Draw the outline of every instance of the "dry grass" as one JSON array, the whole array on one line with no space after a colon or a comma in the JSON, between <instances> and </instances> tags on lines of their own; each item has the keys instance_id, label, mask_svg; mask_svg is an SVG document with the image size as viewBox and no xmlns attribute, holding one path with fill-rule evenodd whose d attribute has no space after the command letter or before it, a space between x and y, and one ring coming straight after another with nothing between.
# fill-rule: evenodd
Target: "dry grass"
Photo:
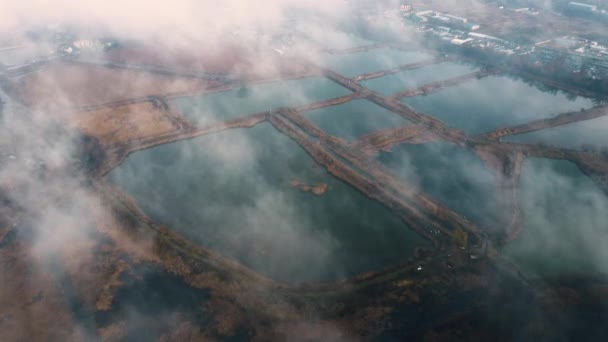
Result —
<instances>
[{"instance_id":1,"label":"dry grass","mask_svg":"<svg viewBox=\"0 0 608 342\"><path fill-rule=\"evenodd\" d=\"M15 89L25 104L40 108L61 108L105 103L124 99L135 98L144 96L196 91L203 90L218 83L191 78L178 78L171 76L121 69L114 69L98 66L74 64L53 64L39 71L28 75L21 79Z\"/></svg>"},{"instance_id":2,"label":"dry grass","mask_svg":"<svg viewBox=\"0 0 608 342\"><path fill-rule=\"evenodd\" d=\"M41 266L41 260L34 260L26 248L21 243L17 242L0 249L0 271L3 275L0 279L0 334L2 341L69 341L79 339L74 335L73 322L66 301L55 277Z\"/></svg>"},{"instance_id":3,"label":"dry grass","mask_svg":"<svg viewBox=\"0 0 608 342\"><path fill-rule=\"evenodd\" d=\"M86 134L97 138L103 146L108 146L127 143L131 140L156 136L171 132L178 129L172 121L168 118L168 113L161 109L156 108L151 102L143 102L134 104L116 107L106 108L94 111L68 114L63 115L69 125L77 129Z\"/></svg>"}]
</instances>

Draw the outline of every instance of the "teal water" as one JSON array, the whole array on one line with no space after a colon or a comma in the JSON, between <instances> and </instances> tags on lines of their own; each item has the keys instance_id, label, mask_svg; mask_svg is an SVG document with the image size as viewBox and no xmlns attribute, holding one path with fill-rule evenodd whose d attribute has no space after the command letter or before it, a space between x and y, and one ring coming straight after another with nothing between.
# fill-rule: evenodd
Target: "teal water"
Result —
<instances>
[{"instance_id":1,"label":"teal water","mask_svg":"<svg viewBox=\"0 0 608 342\"><path fill-rule=\"evenodd\" d=\"M301 113L312 121L327 133L331 135L351 141L355 140L364 135L385 129L407 125L409 121L396 114L389 111L371 102L359 99L341 105L328 107L312 111Z\"/></svg>"},{"instance_id":2,"label":"teal water","mask_svg":"<svg viewBox=\"0 0 608 342\"><path fill-rule=\"evenodd\" d=\"M491 170L486 169L481 160L473 153L466 149L444 142L435 142L419 145L399 145L391 152L381 152L378 160L386 166L405 181L416 185L439 202L476 223L492 231L496 229L500 221L503 210L500 200L497 195L497 178Z\"/></svg>"},{"instance_id":3,"label":"teal water","mask_svg":"<svg viewBox=\"0 0 608 342\"><path fill-rule=\"evenodd\" d=\"M407 64L431 58L429 53L418 51L405 51L387 48L378 48L369 51L349 54L327 54L322 57L322 64L327 67L348 77L353 77L364 73L383 70L399 66L403 64Z\"/></svg>"},{"instance_id":4,"label":"teal water","mask_svg":"<svg viewBox=\"0 0 608 342\"><path fill-rule=\"evenodd\" d=\"M415 247L428 245L388 210L325 172L295 143L268 124L262 124L250 129L237 129L191 140L164 145L135 153L107 177L130 194L151 218L170 227L187 238L237 260L261 273L278 280L290 282L329 280L381 268L411 255ZM571 163L531 159L526 162L522 182L522 197L526 228L521 238L505 248L503 252L529 274L591 270L607 271L608 252L601 250L607 241L604 227L608 227L608 205L604 194ZM497 178L471 151L446 143L439 142L417 145L401 145L389 153L381 152L377 159L406 182L415 184L441 203L490 231L500 231L504 212L502 200L497 194ZM592 106L593 100L557 92L545 92L516 79L504 76L495 76L444 89L430 95L404 99L404 103L472 134L479 134L499 127L518 124ZM189 119L200 124L231 119L284 106L299 105L345 95L349 91L325 79L311 78L253 86L205 96L175 100L171 103ZM406 120L366 100L356 100L345 104L302 113L329 134L351 141L376 131L408 124ZM426 53L378 49L362 53L327 56L326 64L349 77L429 58ZM366 86L386 95L473 71L471 65L443 63L365 82ZM517 137L515 141L534 142L538 139L561 146L577 145L583 142L605 144L603 118ZM291 188L289 182L294 179L313 185L329 183L330 191L319 197Z\"/></svg>"},{"instance_id":5,"label":"teal water","mask_svg":"<svg viewBox=\"0 0 608 342\"><path fill-rule=\"evenodd\" d=\"M200 125L237 118L286 106L296 106L341 96L348 94L350 91L324 78L309 78L305 79L281 81L250 86L246 88L240 88L229 91L209 94L202 96L182 98L171 101L172 105L189 120Z\"/></svg>"},{"instance_id":6,"label":"teal water","mask_svg":"<svg viewBox=\"0 0 608 342\"><path fill-rule=\"evenodd\" d=\"M363 85L375 91L388 95L407 90L416 88L429 83L454 77L473 72L477 70L475 67L464 64L446 62L415 69L402 72L380 78L373 79L362 82Z\"/></svg>"},{"instance_id":7,"label":"teal water","mask_svg":"<svg viewBox=\"0 0 608 342\"><path fill-rule=\"evenodd\" d=\"M405 98L403 102L422 112L426 113L444 121L454 127L462 129L470 134L480 134L500 127L525 123L529 121L550 117L565 112L593 107L593 100L580 97L574 99L561 92L554 93L544 92L519 80L503 76L493 76L478 80L474 80L457 86L447 88L429 95L409 98Z\"/></svg>"},{"instance_id":8,"label":"teal water","mask_svg":"<svg viewBox=\"0 0 608 342\"><path fill-rule=\"evenodd\" d=\"M571 162L558 160L528 159L524 166L521 183L521 200L524 217L524 231L518 239L506 246L503 253L521 267L524 273L532 276L553 275L557 273L608 272L608 248L608 198Z\"/></svg>"},{"instance_id":9,"label":"teal water","mask_svg":"<svg viewBox=\"0 0 608 342\"><path fill-rule=\"evenodd\" d=\"M582 121L566 125L529 133L502 138L506 141L524 143L543 143L549 145L565 148L576 149L581 149L583 145L588 144L598 148L608 147L608 116L606 116L586 121Z\"/></svg>"},{"instance_id":10,"label":"teal water","mask_svg":"<svg viewBox=\"0 0 608 342\"><path fill-rule=\"evenodd\" d=\"M307 27L303 29L307 31L309 38L321 47L326 48L337 49L337 50L353 48L374 44L374 42L359 36L335 30L335 28L320 27L316 28Z\"/></svg>"},{"instance_id":11,"label":"teal water","mask_svg":"<svg viewBox=\"0 0 608 342\"><path fill-rule=\"evenodd\" d=\"M427 242L414 233L391 212L325 172L295 143L268 124L262 124L253 128L232 130L209 136L164 145L132 154L117 168L108 175L109 180L132 196L147 215L157 222L164 224L191 240L231 257L264 274L280 281L295 282L333 279L365 271L379 269L409 256L417 246L428 246ZM331 190L319 197L290 187L290 181L294 179L313 185L324 183L329 184Z\"/></svg>"}]
</instances>

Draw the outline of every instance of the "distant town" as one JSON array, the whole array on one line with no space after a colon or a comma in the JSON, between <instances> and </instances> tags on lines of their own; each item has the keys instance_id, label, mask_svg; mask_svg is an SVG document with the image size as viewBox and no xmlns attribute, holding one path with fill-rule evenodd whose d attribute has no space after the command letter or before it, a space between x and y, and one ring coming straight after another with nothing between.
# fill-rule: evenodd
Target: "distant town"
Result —
<instances>
[{"instance_id":1,"label":"distant town","mask_svg":"<svg viewBox=\"0 0 608 342\"><path fill-rule=\"evenodd\" d=\"M504 37L500 37L486 33L483 25L461 16L440 12L432 8L424 8L407 3L403 3L396 9L364 14L363 21L384 20L396 21L403 25L413 25L424 40L440 50L449 53L458 52L479 62L491 64L495 66L515 68L520 71L549 76L562 80L573 81L580 87L594 89L598 92L608 89L608 37L603 42L572 35L565 35L526 44ZM84 54L98 53L111 49L119 44L118 40L107 38L82 38L58 26L54 26L32 33L33 38L50 42L48 53L38 53L15 65L3 65L0 60L0 73L24 73L40 64L56 58L74 58ZM582 17L608 23L608 10L597 5L578 2L558 2L555 6L556 15L569 16L572 21ZM267 38L276 53L284 55L295 42L293 30L286 28L284 34ZM534 7L508 7L499 3L521 3L522 1L499 1L496 11L510 11L520 15L537 16L544 10ZM22 48L21 46L0 47L0 51Z\"/></svg>"},{"instance_id":2,"label":"distant town","mask_svg":"<svg viewBox=\"0 0 608 342\"><path fill-rule=\"evenodd\" d=\"M533 45L521 45L505 39L485 34L479 24L474 23L465 18L429 10L416 10L410 5L402 5L399 10L403 17L417 25L420 31L439 41L458 46L465 50L471 50L490 55L500 55L506 57L510 57L512 62L525 65L542 70L559 70L563 73L570 73L594 80L600 80L608 78L608 46L582 38L573 36L565 36L539 42ZM568 4L579 11L587 11L602 13L608 15L604 10L599 10L596 6L574 2ZM519 8L514 11L537 15L538 11L528 8Z\"/></svg>"},{"instance_id":3,"label":"distant town","mask_svg":"<svg viewBox=\"0 0 608 342\"><path fill-rule=\"evenodd\" d=\"M533 78L539 76L565 83L570 83L577 87L588 90L596 95L608 92L608 44L606 40L594 40L571 34L559 35L559 30L556 37L527 44L510 39L485 33L484 26L467 18L449 13L439 12L432 8L422 7L403 2L398 8L367 16L367 21L391 20L405 26L413 25L416 31L427 45L440 51L458 54L475 62L515 73L524 73ZM567 17L561 20L577 20L582 17L608 21L608 12L596 5L576 2L569 2L561 6L555 6L561 10L552 14ZM534 7L509 8L499 5L495 11L509 11L516 15L524 15L534 17L540 15L542 10Z\"/></svg>"}]
</instances>

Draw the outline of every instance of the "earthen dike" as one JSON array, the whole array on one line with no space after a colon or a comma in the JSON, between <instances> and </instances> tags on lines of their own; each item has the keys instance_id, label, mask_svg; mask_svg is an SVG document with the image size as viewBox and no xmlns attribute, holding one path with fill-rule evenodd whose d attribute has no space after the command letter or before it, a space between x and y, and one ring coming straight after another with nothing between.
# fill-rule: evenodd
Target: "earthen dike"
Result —
<instances>
[{"instance_id":1,"label":"earthen dike","mask_svg":"<svg viewBox=\"0 0 608 342\"><path fill-rule=\"evenodd\" d=\"M389 96L376 93L357 82L439 62L444 59L438 58L349 78L331 70L310 66L302 68L309 71L289 78L323 76L352 91L349 95L290 108L276 108L266 112L246 114L241 118L200 126L191 123L169 105L169 100L180 97L195 96L234 89L239 86L272 81L264 80L236 84L232 82L198 92L161 94L72 109L82 114L106 108L116 108L149 101L173 124L171 131L152 136L134 136L126 143L111 144L105 148L105 158L95 171L96 187L114 210L136 218L138 229L144 226L153 228L155 243L164 246L161 255L194 255L191 261L184 259L185 263L196 262L190 267L199 269L201 264L209 264L239 273L250 281L257 279L269 284L274 282L259 276L234 262L200 246L196 246L166 229L158 227L141 212L129 197L103 180L103 176L122 162L130 153L167 143L193 138L235 128L248 128L267 121L302 147L314 160L332 174L393 211L412 229L435 245L440 250L454 250L456 233L465 232L470 237L466 253L476 258L484 256L497 262L500 258L493 247L509 242L520 234L522 228L521 211L518 199L519 179L524 160L529 157L570 160L607 192L608 186L608 161L598 154L594 153L543 146L499 142L500 137L543 129L595 118L606 114L605 107L598 107L584 112L568 113L518 126L501 128L478 136L471 136L435 118L415 110L399 101L401 97L425 94L481 77L495 74L495 71L482 71L428 84ZM390 151L394 146L401 144L416 144L439 140L472 150L493 170L500 176L499 195L506 199L508 215L498 225L504 228L498 236L490 236L486 227L480 227L426 194L424 190L395 176L372 158L378 150ZM393 128L370 134L350 144L343 140L329 135L303 116L302 112L346 103L355 99L366 99L412 122L412 125ZM382 279L393 279L394 275L402 273L404 268L400 266L354 278L355 283L374 283ZM324 290L341 288L345 283L312 286ZM383 46L367 47L332 53L351 53ZM135 229L132 220L124 229ZM146 70L167 74L167 70ZM275 284L289 292L291 288ZM129 68L127 64L112 67Z\"/></svg>"},{"instance_id":2,"label":"earthen dike","mask_svg":"<svg viewBox=\"0 0 608 342\"><path fill-rule=\"evenodd\" d=\"M164 135L131 140L128 144L119 144L108 149L107 158L98 171L98 175L102 176L115 167L131 152L167 143L214 133L228 129L252 127L263 122L269 122L304 148L317 163L367 196L380 202L398 214L408 226L438 246L449 243L453 232L464 229L471 237L471 248L487 247L485 228L476 225L425 194L423 190L398 179L372 158L378 150L390 151L394 146L401 144L417 144L432 141L443 140L474 151L492 169L501 177L500 192L507 199L510 215L501 223L505 226L504 235L499 241L510 241L521 232L521 214L517 199L521 166L525 157L536 157L562 159L572 161L603 188L608 170L606 161L598 155L593 153L532 145L502 143L496 139L509 135L519 134L595 118L607 114L604 106L585 111L568 113L518 126L501 128L478 136L468 136L465 132L451 127L442 121L415 110L399 101L402 97L423 95L472 80L496 74L495 70L478 71L449 79L434 82L388 96L381 95L361 85L355 80L366 80L445 61L447 58L434 58L416 63L411 63L387 70L372 72L349 78L334 71L316 67L303 68L311 72L293 78L308 77L321 75L352 91L349 95L290 108L278 108L265 112L248 114L241 118L200 127L185 124L179 129ZM300 114L305 111L343 104L355 99L365 99L409 120L414 124L372 133L351 144L327 134ZM128 104L141 101L161 101L168 117L177 117L179 122L188 122L179 114L169 108L168 100L180 97L201 95L234 89L235 85L228 84L194 94L169 94L152 98L141 98L95 106L95 108ZM331 52L337 54L364 51L385 46L376 44L371 46ZM80 110L91 110L94 108L80 108Z\"/></svg>"}]
</instances>

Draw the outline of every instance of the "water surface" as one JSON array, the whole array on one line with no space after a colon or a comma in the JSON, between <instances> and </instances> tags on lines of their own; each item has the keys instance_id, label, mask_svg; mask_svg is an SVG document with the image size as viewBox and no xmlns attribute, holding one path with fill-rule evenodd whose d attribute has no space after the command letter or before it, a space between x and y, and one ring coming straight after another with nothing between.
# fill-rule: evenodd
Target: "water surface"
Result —
<instances>
[{"instance_id":1,"label":"water surface","mask_svg":"<svg viewBox=\"0 0 608 342\"><path fill-rule=\"evenodd\" d=\"M483 162L473 153L466 149L444 142L435 142L425 144L415 145L405 144L395 147L392 152L380 152L379 161L384 164L396 174L401 177L407 182L416 185L433 198L456 212L489 229L495 229L500 222L502 210L500 200L497 193L498 187L497 178L493 172L485 168Z\"/></svg>"},{"instance_id":2,"label":"water surface","mask_svg":"<svg viewBox=\"0 0 608 342\"><path fill-rule=\"evenodd\" d=\"M108 175L109 179L132 196L148 216L158 222L167 225L189 239L234 258L260 272L278 280L292 282L334 279L359 272L379 269L410 255L416 246L428 245L386 208L326 173L295 143L268 124L262 124L250 129L238 129L196 139L164 145L135 153ZM324 196L316 196L291 187L290 182L295 179L313 185L326 183L331 188Z\"/></svg>"},{"instance_id":3,"label":"water surface","mask_svg":"<svg viewBox=\"0 0 608 342\"><path fill-rule=\"evenodd\" d=\"M417 110L426 113L442 120L454 127L462 129L471 134L480 134L500 127L525 123L530 121L554 116L561 113L593 107L593 100L585 98L569 96L562 92L544 92L533 86L527 84L522 81L504 76L491 76L480 80L473 80L457 86L449 87L437 92L424 96L405 98L403 102L412 106Z\"/></svg>"},{"instance_id":4,"label":"water surface","mask_svg":"<svg viewBox=\"0 0 608 342\"><path fill-rule=\"evenodd\" d=\"M328 107L301 113L311 120L328 134L343 138L347 140L352 141L364 135L385 129L407 125L409 121L396 114L385 109L369 101L358 99L341 105Z\"/></svg>"},{"instance_id":5,"label":"water surface","mask_svg":"<svg viewBox=\"0 0 608 342\"><path fill-rule=\"evenodd\" d=\"M567 161L540 159L527 159L524 165L521 182L521 200L524 218L524 231L518 239L506 246L504 253L521 267L522 271L530 276L553 275L557 273L608 272L608 266L605 262L608 258L608 200L603 192L572 163Z\"/></svg>"},{"instance_id":6,"label":"water surface","mask_svg":"<svg viewBox=\"0 0 608 342\"><path fill-rule=\"evenodd\" d=\"M215 93L194 97L180 98L170 103L190 120L200 125L242 117L252 114L267 111L281 107L301 105L341 96L348 94L350 91L324 78L305 78L307 79L280 81L238 88L230 91Z\"/></svg>"},{"instance_id":7,"label":"water surface","mask_svg":"<svg viewBox=\"0 0 608 342\"><path fill-rule=\"evenodd\" d=\"M416 88L429 83L462 75L476 71L476 68L470 65L448 62L444 62L398 73L379 78L364 81L362 84L371 89L386 95L390 95L399 92Z\"/></svg>"},{"instance_id":8,"label":"water surface","mask_svg":"<svg viewBox=\"0 0 608 342\"><path fill-rule=\"evenodd\" d=\"M590 145L596 148L603 148L608 147L608 116L602 117L586 121L582 121L539 131L518 135L511 136L503 138L504 141L518 142L523 143L543 143L549 145L565 148L576 149L580 149L585 145Z\"/></svg>"}]
</instances>

